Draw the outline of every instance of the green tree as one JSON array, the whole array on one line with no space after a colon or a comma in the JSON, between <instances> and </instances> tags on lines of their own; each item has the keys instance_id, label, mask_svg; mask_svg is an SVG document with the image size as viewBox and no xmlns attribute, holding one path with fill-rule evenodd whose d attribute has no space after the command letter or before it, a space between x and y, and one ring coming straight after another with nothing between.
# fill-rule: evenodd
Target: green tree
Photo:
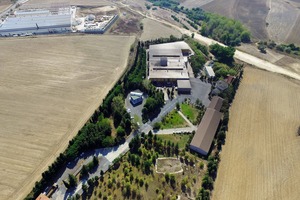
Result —
<instances>
[{"instance_id":1,"label":"green tree","mask_svg":"<svg viewBox=\"0 0 300 200\"><path fill-rule=\"evenodd\" d=\"M246 31L243 31L241 34L241 41L244 43L249 43L251 41L250 36L250 32Z\"/></svg>"},{"instance_id":2,"label":"green tree","mask_svg":"<svg viewBox=\"0 0 300 200\"><path fill-rule=\"evenodd\" d=\"M224 47L218 44L212 44L214 45L210 45L210 50L212 54L214 54L218 61L223 62L221 63L231 64L233 61L233 57L235 52L235 48L231 47Z\"/></svg>"},{"instance_id":3,"label":"green tree","mask_svg":"<svg viewBox=\"0 0 300 200\"><path fill-rule=\"evenodd\" d=\"M77 181L76 177L72 174L69 174L68 178L69 180L69 186L72 187L76 187L77 185Z\"/></svg>"}]
</instances>

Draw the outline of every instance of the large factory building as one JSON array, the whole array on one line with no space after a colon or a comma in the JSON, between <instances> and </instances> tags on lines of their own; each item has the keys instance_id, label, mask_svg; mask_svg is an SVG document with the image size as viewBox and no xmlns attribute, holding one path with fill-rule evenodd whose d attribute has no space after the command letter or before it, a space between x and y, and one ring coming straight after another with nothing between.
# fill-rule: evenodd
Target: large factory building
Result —
<instances>
[{"instance_id":1,"label":"large factory building","mask_svg":"<svg viewBox=\"0 0 300 200\"><path fill-rule=\"evenodd\" d=\"M45 9L34 10L30 10L16 11L14 15L6 18L0 25L0 36L15 36L37 34L47 34L52 33L71 32L71 12L69 7L64 8L60 8L55 12Z\"/></svg>"}]
</instances>

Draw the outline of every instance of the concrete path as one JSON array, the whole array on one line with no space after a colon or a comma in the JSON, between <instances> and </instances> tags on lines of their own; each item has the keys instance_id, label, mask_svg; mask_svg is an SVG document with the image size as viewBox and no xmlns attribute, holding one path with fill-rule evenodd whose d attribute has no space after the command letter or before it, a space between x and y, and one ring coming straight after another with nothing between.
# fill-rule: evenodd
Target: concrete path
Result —
<instances>
[{"instance_id":1,"label":"concrete path","mask_svg":"<svg viewBox=\"0 0 300 200\"><path fill-rule=\"evenodd\" d=\"M154 134L170 134L177 133L188 132L192 132L197 130L197 127L194 126L192 127L177 128L171 129L162 129L164 130L153 131Z\"/></svg>"},{"instance_id":2,"label":"concrete path","mask_svg":"<svg viewBox=\"0 0 300 200\"><path fill-rule=\"evenodd\" d=\"M178 112L187 123L188 123L190 127L194 127L194 125L188 120L190 119L186 119L188 118L180 111L178 111Z\"/></svg>"}]
</instances>

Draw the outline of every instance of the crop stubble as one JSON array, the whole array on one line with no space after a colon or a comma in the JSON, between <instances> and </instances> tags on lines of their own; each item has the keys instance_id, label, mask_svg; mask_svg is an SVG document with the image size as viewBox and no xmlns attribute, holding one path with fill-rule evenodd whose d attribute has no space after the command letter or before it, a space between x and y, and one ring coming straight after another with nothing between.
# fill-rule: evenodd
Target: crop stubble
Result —
<instances>
[{"instance_id":1,"label":"crop stubble","mask_svg":"<svg viewBox=\"0 0 300 200\"><path fill-rule=\"evenodd\" d=\"M0 73L0 122L1 126L0 137L0 199L21 199L29 192L42 173L66 147L69 141L85 123L97 107L101 104L102 100L126 68L130 45L134 42L134 37L116 36L55 36L51 37L28 38L16 39L0 39L0 58L1 62Z\"/></svg>"},{"instance_id":2,"label":"crop stubble","mask_svg":"<svg viewBox=\"0 0 300 200\"><path fill-rule=\"evenodd\" d=\"M300 112L300 89L299 82L289 80L279 75L268 72L246 67L243 79L232 106L230 110L230 119L226 142L221 154L221 159L212 199L290 199L288 200L298 199L300 195L300 191L298 187L300 183L300 159L299 155L300 151L300 138L296 133L299 126Z\"/></svg>"}]
</instances>

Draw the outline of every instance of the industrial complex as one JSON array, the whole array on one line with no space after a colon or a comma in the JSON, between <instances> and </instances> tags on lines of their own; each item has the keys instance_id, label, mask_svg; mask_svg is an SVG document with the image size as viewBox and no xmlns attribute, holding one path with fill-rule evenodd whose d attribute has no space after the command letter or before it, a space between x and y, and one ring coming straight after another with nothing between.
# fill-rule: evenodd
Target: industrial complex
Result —
<instances>
[{"instance_id":1,"label":"industrial complex","mask_svg":"<svg viewBox=\"0 0 300 200\"><path fill-rule=\"evenodd\" d=\"M148 79L156 85L177 85L179 91L188 92L192 89L189 81L190 76L188 68L188 57L194 54L194 53L187 43L183 41L177 42L152 45L149 46L148 54Z\"/></svg>"},{"instance_id":2,"label":"industrial complex","mask_svg":"<svg viewBox=\"0 0 300 200\"><path fill-rule=\"evenodd\" d=\"M104 33L117 18L119 16L115 15L107 16L108 15L98 16L90 15L83 17L77 17L76 13L77 7L75 6L70 6L65 4L45 5L41 5L21 7L17 10L11 15L7 16L0 24L0 36L26 36L38 34L46 34L61 33L74 32L97 33Z\"/></svg>"}]
</instances>

